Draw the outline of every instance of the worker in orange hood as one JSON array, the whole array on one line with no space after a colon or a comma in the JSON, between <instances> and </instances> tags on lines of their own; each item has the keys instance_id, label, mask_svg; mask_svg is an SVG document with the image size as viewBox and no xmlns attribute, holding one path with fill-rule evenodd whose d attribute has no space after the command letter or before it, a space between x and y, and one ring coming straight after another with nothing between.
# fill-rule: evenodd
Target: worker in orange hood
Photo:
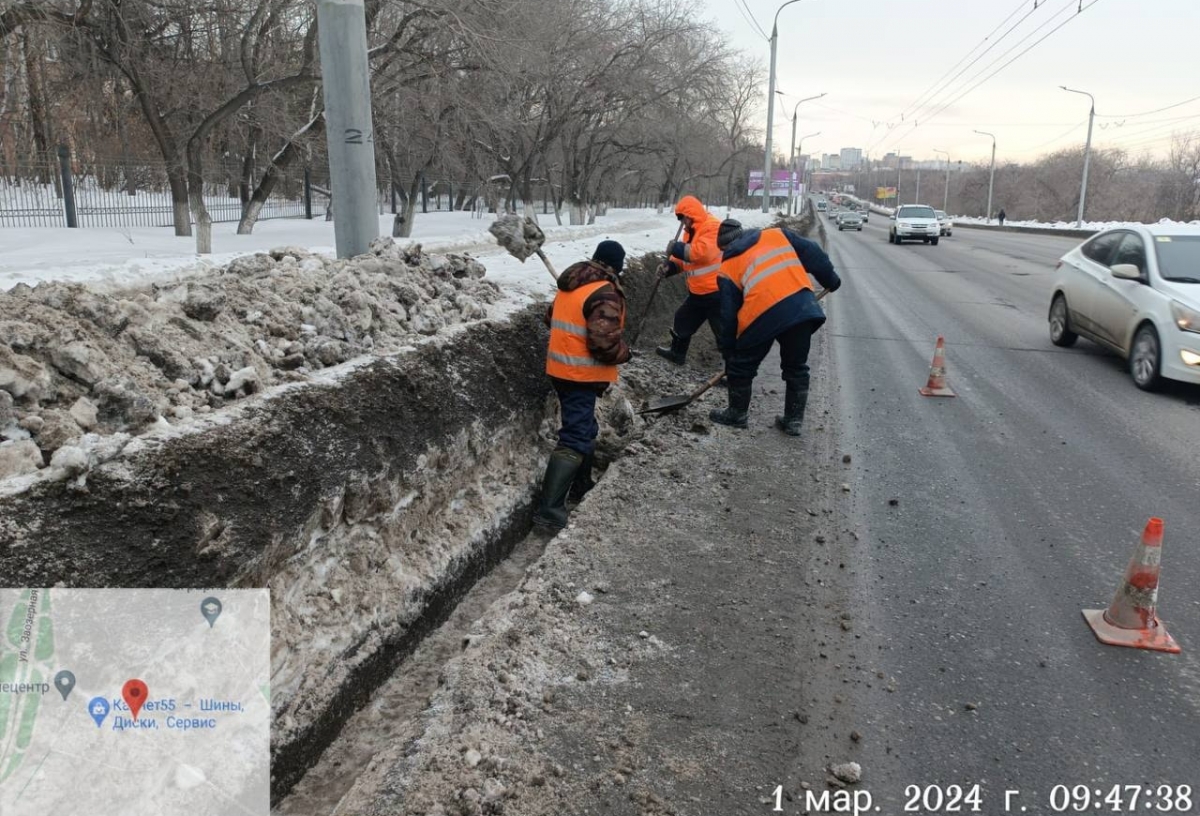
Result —
<instances>
[{"instance_id":1,"label":"worker in orange hood","mask_svg":"<svg viewBox=\"0 0 1200 816\"><path fill-rule=\"evenodd\" d=\"M670 249L668 260L659 270L660 277L668 277L683 273L686 277L688 295L675 313L670 345L656 347L656 353L677 365L684 365L691 339L704 323L708 322L720 347L719 321L721 300L718 292L717 275L723 256L717 244L717 234L721 221L707 211L699 199L688 194L680 199L675 209L676 216L684 225L684 240L674 243Z\"/></svg>"}]
</instances>

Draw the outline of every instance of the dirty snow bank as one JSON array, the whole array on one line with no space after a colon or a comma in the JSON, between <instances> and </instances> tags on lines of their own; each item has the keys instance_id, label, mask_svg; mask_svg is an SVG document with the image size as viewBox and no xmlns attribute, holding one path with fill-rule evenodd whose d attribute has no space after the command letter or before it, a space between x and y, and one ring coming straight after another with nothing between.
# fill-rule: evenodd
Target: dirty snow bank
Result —
<instances>
[{"instance_id":1,"label":"dirty snow bank","mask_svg":"<svg viewBox=\"0 0 1200 816\"><path fill-rule=\"evenodd\" d=\"M33 471L86 434L136 433L150 425L186 422L245 396L280 383L305 380L310 373L367 354L389 354L454 325L480 319L501 296L497 285L483 279L486 269L470 256L425 254L418 243L402 248L386 237L373 243L371 254L341 261L293 247L240 258L220 270L176 283L102 294L80 284L42 283L35 287L20 284L0 298L0 479ZM82 453L64 453L59 459L77 464Z\"/></svg>"}]
</instances>

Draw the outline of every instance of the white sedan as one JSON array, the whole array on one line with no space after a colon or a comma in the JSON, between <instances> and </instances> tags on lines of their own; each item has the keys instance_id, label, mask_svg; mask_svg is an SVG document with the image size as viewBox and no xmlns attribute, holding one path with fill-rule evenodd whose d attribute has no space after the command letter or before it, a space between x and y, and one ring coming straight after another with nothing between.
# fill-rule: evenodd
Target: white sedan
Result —
<instances>
[{"instance_id":1,"label":"white sedan","mask_svg":"<svg viewBox=\"0 0 1200 816\"><path fill-rule=\"evenodd\" d=\"M1058 265L1049 312L1050 336L1055 346L1072 346L1080 335L1116 351L1128 360L1130 374L1138 388L1154 390L1164 378L1200 384L1200 227L1176 225L1138 225L1102 231L1063 256Z\"/></svg>"}]
</instances>

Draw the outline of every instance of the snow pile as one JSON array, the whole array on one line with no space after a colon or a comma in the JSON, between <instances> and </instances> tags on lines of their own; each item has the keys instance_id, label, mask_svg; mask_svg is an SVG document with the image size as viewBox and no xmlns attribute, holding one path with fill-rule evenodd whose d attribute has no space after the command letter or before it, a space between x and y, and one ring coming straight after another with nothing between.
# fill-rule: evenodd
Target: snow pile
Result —
<instances>
[{"instance_id":1,"label":"snow pile","mask_svg":"<svg viewBox=\"0 0 1200 816\"><path fill-rule=\"evenodd\" d=\"M1044 222L1033 220L1015 220L1006 218L1005 226L1034 228L1049 230L1073 230L1077 229L1075 221ZM1084 221L1081 229L1099 232L1110 229L1144 225L1144 222L1116 221ZM986 225L997 226L996 220L992 219L990 223L982 217L953 216L955 223ZM1154 225L1170 227L1195 227L1200 226L1200 219L1189 222L1174 221L1168 218L1162 218Z\"/></svg>"},{"instance_id":2,"label":"snow pile","mask_svg":"<svg viewBox=\"0 0 1200 816\"><path fill-rule=\"evenodd\" d=\"M418 243L402 248L386 237L373 242L370 254L342 261L290 247L237 259L221 270L169 284L103 294L80 284L42 283L33 288L22 284L0 295L0 479L32 472L62 448L76 443L83 434L135 433L149 425L184 421L275 384L305 379L309 373L369 353L390 353L449 326L486 317L488 306L501 298L497 285L483 279L486 268L468 255L426 255ZM79 457L60 456L64 468Z\"/></svg>"}]
</instances>

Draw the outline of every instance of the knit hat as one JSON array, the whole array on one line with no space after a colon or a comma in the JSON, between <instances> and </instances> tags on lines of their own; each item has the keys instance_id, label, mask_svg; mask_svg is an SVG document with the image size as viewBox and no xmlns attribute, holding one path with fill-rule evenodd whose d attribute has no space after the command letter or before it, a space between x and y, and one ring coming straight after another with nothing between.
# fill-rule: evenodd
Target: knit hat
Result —
<instances>
[{"instance_id":1,"label":"knit hat","mask_svg":"<svg viewBox=\"0 0 1200 816\"><path fill-rule=\"evenodd\" d=\"M598 244L594 253L592 259L606 265L619 275L623 270L625 255L625 250L619 242L611 240L605 240Z\"/></svg>"},{"instance_id":2,"label":"knit hat","mask_svg":"<svg viewBox=\"0 0 1200 816\"><path fill-rule=\"evenodd\" d=\"M726 219L719 225L717 240L718 248L724 249L742 234L743 228L742 224L738 221L734 219Z\"/></svg>"}]
</instances>

